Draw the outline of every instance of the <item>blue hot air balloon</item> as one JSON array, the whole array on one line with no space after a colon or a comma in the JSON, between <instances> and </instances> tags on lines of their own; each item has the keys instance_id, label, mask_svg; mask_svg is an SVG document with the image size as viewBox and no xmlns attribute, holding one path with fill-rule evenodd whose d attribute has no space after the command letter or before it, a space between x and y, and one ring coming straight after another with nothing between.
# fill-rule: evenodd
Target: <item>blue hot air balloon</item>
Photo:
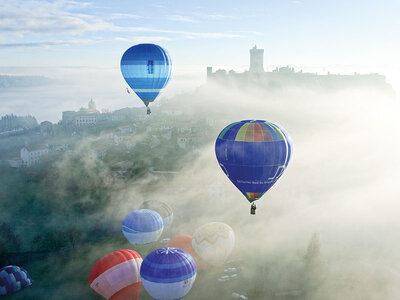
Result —
<instances>
[{"instance_id":1,"label":"blue hot air balloon","mask_svg":"<svg viewBox=\"0 0 400 300\"><path fill-rule=\"evenodd\" d=\"M136 245L146 244L157 241L161 235L163 230L163 221L161 216L156 212L152 210L148 209L140 209L132 212L127 215L123 221L122 227L122 231L124 235L131 244Z\"/></svg>"},{"instance_id":2,"label":"blue hot air balloon","mask_svg":"<svg viewBox=\"0 0 400 300\"><path fill-rule=\"evenodd\" d=\"M18 291L32 284L32 281L29 274L23 267L13 266L9 265L0 269L0 295L7 295Z\"/></svg>"},{"instance_id":3,"label":"blue hot air balloon","mask_svg":"<svg viewBox=\"0 0 400 300\"><path fill-rule=\"evenodd\" d=\"M154 299L163 300L175 300L182 299L190 290L195 280L197 271L195 262L191 255L183 250L176 248L161 248L150 253L143 261L141 266L140 273L143 285L146 290Z\"/></svg>"},{"instance_id":4,"label":"blue hot air balloon","mask_svg":"<svg viewBox=\"0 0 400 300\"><path fill-rule=\"evenodd\" d=\"M238 122L232 123L222 130L216 141L215 150L217 159L221 167L224 172L232 182L243 194L252 205L251 213L255 214L255 206L252 202L263 196L280 177L290 161L292 149L292 145L288 134L279 126L270 122L259 120L246 120Z\"/></svg>"},{"instance_id":5,"label":"blue hot air balloon","mask_svg":"<svg viewBox=\"0 0 400 300\"><path fill-rule=\"evenodd\" d=\"M154 44L138 44L126 50L121 59L121 71L125 80L130 87L144 103L148 107L149 103L154 101L167 84L170 78L172 69L172 62L166 50L159 46Z\"/></svg>"}]
</instances>

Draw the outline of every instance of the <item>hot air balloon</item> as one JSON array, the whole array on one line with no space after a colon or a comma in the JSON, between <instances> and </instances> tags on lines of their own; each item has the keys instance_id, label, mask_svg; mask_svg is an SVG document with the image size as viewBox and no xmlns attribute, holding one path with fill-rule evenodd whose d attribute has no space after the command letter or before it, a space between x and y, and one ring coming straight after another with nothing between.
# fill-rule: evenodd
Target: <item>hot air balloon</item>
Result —
<instances>
[{"instance_id":1,"label":"hot air balloon","mask_svg":"<svg viewBox=\"0 0 400 300\"><path fill-rule=\"evenodd\" d=\"M196 278L196 265L194 259L186 252L177 248L161 248L150 253L144 260L141 267L140 273L144 287L149 294L155 299L160 300L173 300L182 299L190 290Z\"/></svg>"},{"instance_id":2,"label":"hot air balloon","mask_svg":"<svg viewBox=\"0 0 400 300\"><path fill-rule=\"evenodd\" d=\"M195 232L193 236L192 245L197 254L208 264L213 265L220 265L229 257L233 250L235 242L234 232L230 226L224 223L220 222L212 222L201 226Z\"/></svg>"},{"instance_id":3,"label":"hot air balloon","mask_svg":"<svg viewBox=\"0 0 400 300\"><path fill-rule=\"evenodd\" d=\"M281 127L270 122L259 120L246 120L233 123L223 129L216 140L215 149L217 159L221 168L231 181L243 194L252 205L251 213L255 214L255 204L251 202L258 200L265 194L280 177L290 161L292 149L292 145L288 134Z\"/></svg>"},{"instance_id":4,"label":"hot air balloon","mask_svg":"<svg viewBox=\"0 0 400 300\"><path fill-rule=\"evenodd\" d=\"M154 101L167 84L170 78L172 69L172 62L166 50L159 46L154 44L139 44L129 48L122 56L120 65L122 74L125 80L130 87L144 103L147 108L150 102ZM150 109L148 108L148 114L150 114Z\"/></svg>"},{"instance_id":5,"label":"hot air balloon","mask_svg":"<svg viewBox=\"0 0 400 300\"><path fill-rule=\"evenodd\" d=\"M0 295L6 295L14 293L28 286L32 285L32 281L28 272L24 268L16 266L9 265L0 269Z\"/></svg>"},{"instance_id":6,"label":"hot air balloon","mask_svg":"<svg viewBox=\"0 0 400 300\"><path fill-rule=\"evenodd\" d=\"M140 277L140 267L142 263L142 258L138 253L132 250L120 250L111 253L105 256L95 263L90 272L89 277L89 283L91 288L106 299L115 300L138 300L142 283Z\"/></svg>"},{"instance_id":7,"label":"hot air balloon","mask_svg":"<svg viewBox=\"0 0 400 300\"><path fill-rule=\"evenodd\" d=\"M173 213L171 207L169 206L165 203L160 201L154 200L150 200L143 202L141 206L142 209L150 209L155 211L160 214L163 220L163 224L164 228L163 231L166 231L170 226L173 221Z\"/></svg>"},{"instance_id":8,"label":"hot air balloon","mask_svg":"<svg viewBox=\"0 0 400 300\"><path fill-rule=\"evenodd\" d=\"M170 247L178 248L183 250L191 255L195 261L197 269L198 270L206 269L207 265L195 251L192 245L192 236L184 234L181 235L178 235L174 237L169 241L167 246Z\"/></svg>"},{"instance_id":9,"label":"hot air balloon","mask_svg":"<svg viewBox=\"0 0 400 300\"><path fill-rule=\"evenodd\" d=\"M161 235L163 230L163 222L161 217L156 211L148 209L138 209L128 214L123 221L122 227L122 231L124 235L131 244L136 245L141 245L146 244L157 241Z\"/></svg>"}]
</instances>

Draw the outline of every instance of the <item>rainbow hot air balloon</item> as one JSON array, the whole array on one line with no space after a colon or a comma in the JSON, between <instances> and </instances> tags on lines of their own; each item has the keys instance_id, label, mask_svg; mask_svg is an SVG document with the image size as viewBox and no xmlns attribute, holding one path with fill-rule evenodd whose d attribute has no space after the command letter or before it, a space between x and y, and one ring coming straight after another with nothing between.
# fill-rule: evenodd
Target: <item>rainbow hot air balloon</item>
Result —
<instances>
[{"instance_id":1,"label":"rainbow hot air balloon","mask_svg":"<svg viewBox=\"0 0 400 300\"><path fill-rule=\"evenodd\" d=\"M163 221L160 215L155 211L148 209L140 209L134 211L127 215L123 221L122 227L122 231L124 235L131 244L136 245L141 245L146 244L157 241L160 237L162 233L163 229Z\"/></svg>"},{"instance_id":2,"label":"rainbow hot air balloon","mask_svg":"<svg viewBox=\"0 0 400 300\"><path fill-rule=\"evenodd\" d=\"M16 266L10 265L0 269L0 295L6 295L14 293L28 286L32 285L32 281L28 272L24 268Z\"/></svg>"},{"instance_id":3,"label":"rainbow hot air balloon","mask_svg":"<svg viewBox=\"0 0 400 300\"><path fill-rule=\"evenodd\" d=\"M170 78L172 69L172 62L166 50L159 46L154 44L138 44L126 50L121 59L120 65L122 74L125 80L130 87L144 103L148 107L149 103L154 101L167 84ZM148 114L150 113L148 108Z\"/></svg>"},{"instance_id":4,"label":"rainbow hot air balloon","mask_svg":"<svg viewBox=\"0 0 400 300\"><path fill-rule=\"evenodd\" d=\"M215 150L217 159L221 168L231 181L243 194L252 205L252 214L255 214L255 206L252 202L261 198L274 184L279 179L286 168L290 160L292 151L292 145L288 134L279 126L270 122L259 120L245 120L238 122L232 123L222 130L216 141Z\"/></svg>"},{"instance_id":5,"label":"rainbow hot air balloon","mask_svg":"<svg viewBox=\"0 0 400 300\"><path fill-rule=\"evenodd\" d=\"M229 257L233 250L235 242L234 232L230 226L224 223L220 222L212 222L204 225L198 228L195 232L193 236L192 245L197 254L208 264L213 265L221 265Z\"/></svg>"},{"instance_id":6,"label":"rainbow hot air balloon","mask_svg":"<svg viewBox=\"0 0 400 300\"><path fill-rule=\"evenodd\" d=\"M89 283L91 288L106 299L115 300L138 300L142 283L140 277L140 267L142 263L142 258L138 253L132 250L120 250L111 253L105 256L95 263L90 272L89 277Z\"/></svg>"},{"instance_id":7,"label":"rainbow hot air balloon","mask_svg":"<svg viewBox=\"0 0 400 300\"><path fill-rule=\"evenodd\" d=\"M142 209L150 209L155 211L160 214L163 220L163 224L164 228L163 231L165 231L169 228L173 221L173 212L170 206L163 202L155 200L150 200L143 202L141 206Z\"/></svg>"},{"instance_id":8,"label":"rainbow hot air balloon","mask_svg":"<svg viewBox=\"0 0 400 300\"><path fill-rule=\"evenodd\" d=\"M195 251L192 245L192 240L193 240L192 236L184 234L180 235L178 235L174 237L169 241L167 246L181 249L188 253L192 256L196 263L197 270L201 270L206 268L208 266L207 265Z\"/></svg>"},{"instance_id":9,"label":"rainbow hot air balloon","mask_svg":"<svg viewBox=\"0 0 400 300\"><path fill-rule=\"evenodd\" d=\"M149 294L155 299L160 300L175 300L182 299L190 290L195 280L197 274L195 260L186 252L177 248L162 248L152 252L145 258L141 267L140 273L144 287Z\"/></svg>"}]
</instances>

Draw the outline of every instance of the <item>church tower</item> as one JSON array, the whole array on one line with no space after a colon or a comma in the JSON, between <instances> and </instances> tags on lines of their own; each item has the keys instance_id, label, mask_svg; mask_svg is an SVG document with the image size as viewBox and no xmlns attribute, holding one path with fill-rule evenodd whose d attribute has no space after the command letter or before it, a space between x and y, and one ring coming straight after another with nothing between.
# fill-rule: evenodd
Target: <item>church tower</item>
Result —
<instances>
[{"instance_id":1,"label":"church tower","mask_svg":"<svg viewBox=\"0 0 400 300\"><path fill-rule=\"evenodd\" d=\"M249 71L253 73L264 73L263 63L263 59L264 49L257 49L257 46L255 46L251 49L250 50L250 67Z\"/></svg>"},{"instance_id":2,"label":"church tower","mask_svg":"<svg viewBox=\"0 0 400 300\"><path fill-rule=\"evenodd\" d=\"M96 105L92 98L91 99L88 104L88 110L95 111L96 111Z\"/></svg>"}]
</instances>

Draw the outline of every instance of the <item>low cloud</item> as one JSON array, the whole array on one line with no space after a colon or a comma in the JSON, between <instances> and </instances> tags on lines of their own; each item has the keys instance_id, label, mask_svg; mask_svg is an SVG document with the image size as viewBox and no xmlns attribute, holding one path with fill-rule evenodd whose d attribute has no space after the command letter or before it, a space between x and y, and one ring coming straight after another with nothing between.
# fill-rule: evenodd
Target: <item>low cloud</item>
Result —
<instances>
[{"instance_id":1,"label":"low cloud","mask_svg":"<svg viewBox=\"0 0 400 300\"><path fill-rule=\"evenodd\" d=\"M54 41L45 41L31 42L9 43L0 43L0 49L3 48L3 49L12 48L29 48L40 47L61 46L82 45L105 41L105 39L102 39L99 38L95 39L77 39Z\"/></svg>"},{"instance_id":2,"label":"low cloud","mask_svg":"<svg viewBox=\"0 0 400 300\"><path fill-rule=\"evenodd\" d=\"M120 41L135 43L157 42L168 41L174 40L172 38L161 36L135 36L130 38L122 37L115 38L115 40Z\"/></svg>"},{"instance_id":3,"label":"low cloud","mask_svg":"<svg viewBox=\"0 0 400 300\"><path fill-rule=\"evenodd\" d=\"M204 19L213 20L221 20L232 19L230 20L236 19L240 19L244 17L242 16L237 16L221 14L217 14L199 13L198 13L193 14L200 18Z\"/></svg>"},{"instance_id":4,"label":"low cloud","mask_svg":"<svg viewBox=\"0 0 400 300\"><path fill-rule=\"evenodd\" d=\"M169 15L167 18L168 20L173 21L188 23L198 23L198 21L193 19L193 18L187 16L179 15Z\"/></svg>"},{"instance_id":5,"label":"low cloud","mask_svg":"<svg viewBox=\"0 0 400 300\"><path fill-rule=\"evenodd\" d=\"M0 13L0 32L2 36L0 48L42 47L57 46L65 46L77 44L88 44L101 41L108 42L116 39L104 40L95 35L102 33L116 33L121 36L117 40L131 39L123 35L131 33L142 33L146 36L157 33L159 41L163 35L162 40L189 39L206 39L241 38L256 34L251 32L234 33L230 32L201 32L137 26L123 26L117 25L112 21L123 19L132 19L137 20L144 17L135 14L123 13L115 13L105 16L101 14L76 12L78 10L93 6L90 2L62 1L42 1L30 0L26 1L12 0L3 3ZM169 21L188 23L197 23L203 20L221 20L236 17L219 14L198 14L191 16L176 14L166 16ZM68 36L85 36L79 40L68 38ZM45 41L36 39L46 37ZM58 36L57 40L51 39Z\"/></svg>"},{"instance_id":6,"label":"low cloud","mask_svg":"<svg viewBox=\"0 0 400 300\"><path fill-rule=\"evenodd\" d=\"M140 19L144 17L137 15L133 14L121 13L113 13L109 18L113 20L118 19Z\"/></svg>"},{"instance_id":7,"label":"low cloud","mask_svg":"<svg viewBox=\"0 0 400 300\"><path fill-rule=\"evenodd\" d=\"M110 30L114 25L92 15L74 13L70 10L83 6L78 3L73 1L44 2L40 1L24 1L12 0L3 3L0 15L0 34L22 37L28 35L59 34L71 34L75 35L90 32L96 32L102 30Z\"/></svg>"}]
</instances>

